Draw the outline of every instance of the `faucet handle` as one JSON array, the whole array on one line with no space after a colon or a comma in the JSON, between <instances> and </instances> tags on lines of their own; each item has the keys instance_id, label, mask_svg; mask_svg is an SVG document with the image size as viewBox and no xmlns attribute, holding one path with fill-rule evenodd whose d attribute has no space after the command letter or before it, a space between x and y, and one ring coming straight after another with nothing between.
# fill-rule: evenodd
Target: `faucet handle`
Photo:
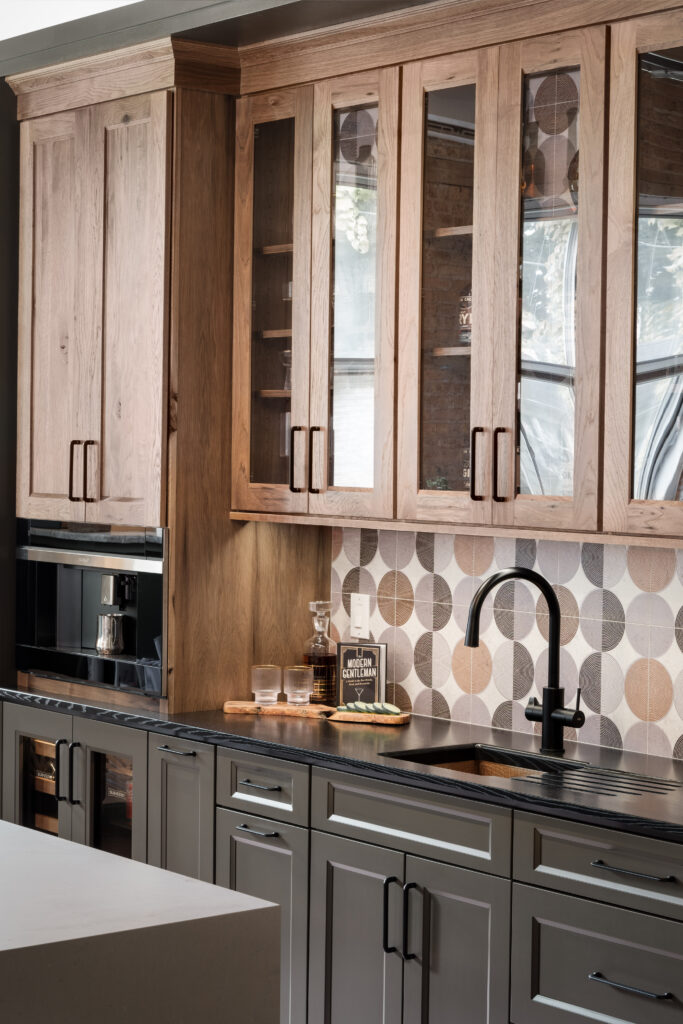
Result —
<instances>
[{"instance_id":1,"label":"faucet handle","mask_svg":"<svg viewBox=\"0 0 683 1024\"><path fill-rule=\"evenodd\" d=\"M585 716L584 712L580 710L581 692L581 687L578 685L576 699L576 707L571 717L571 725L575 728L579 728L583 726L585 722Z\"/></svg>"},{"instance_id":2,"label":"faucet handle","mask_svg":"<svg viewBox=\"0 0 683 1024\"><path fill-rule=\"evenodd\" d=\"M536 697L531 697L529 700L525 710L525 717L530 721L542 721L543 713L542 706L539 702Z\"/></svg>"}]
</instances>

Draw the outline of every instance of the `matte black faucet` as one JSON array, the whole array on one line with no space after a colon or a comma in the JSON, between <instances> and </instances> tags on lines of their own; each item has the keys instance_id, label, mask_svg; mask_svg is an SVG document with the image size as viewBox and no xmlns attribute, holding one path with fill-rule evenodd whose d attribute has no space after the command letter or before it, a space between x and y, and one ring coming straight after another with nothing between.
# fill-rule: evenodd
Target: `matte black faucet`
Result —
<instances>
[{"instance_id":1,"label":"matte black faucet","mask_svg":"<svg viewBox=\"0 0 683 1024\"><path fill-rule=\"evenodd\" d=\"M529 721L542 721L541 754L564 754L564 727L580 728L585 723L585 714L579 709L581 689L577 691L576 709L564 708L564 691L559 682L560 640L561 612L556 594L549 582L535 571L522 567L504 569L495 573L483 582L474 596L470 606L464 645L476 648L479 644L479 626L481 610L484 600L493 588L505 581L520 578L535 584L546 598L549 616L549 640L547 684L544 688L542 704L534 697L530 698L524 714Z\"/></svg>"}]
</instances>

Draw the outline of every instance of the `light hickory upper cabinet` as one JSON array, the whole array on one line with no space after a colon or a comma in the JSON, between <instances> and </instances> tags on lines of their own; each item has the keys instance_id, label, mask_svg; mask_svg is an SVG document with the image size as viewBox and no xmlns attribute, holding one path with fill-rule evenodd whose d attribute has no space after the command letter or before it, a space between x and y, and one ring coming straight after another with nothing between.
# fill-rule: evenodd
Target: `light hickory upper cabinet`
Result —
<instances>
[{"instance_id":1,"label":"light hickory upper cabinet","mask_svg":"<svg viewBox=\"0 0 683 1024\"><path fill-rule=\"evenodd\" d=\"M169 440L179 422L177 361L203 338L197 304L186 292L189 275L173 276L188 252L189 220L201 223L199 193L212 187L214 120L221 118L232 133L232 106L214 96L239 91L239 60L233 48L166 39L11 77L21 123L20 268L17 513L24 517L156 527L167 523L167 468L175 459ZM229 288L230 265L222 281L213 266L205 272L214 295ZM186 151L189 137L196 152L206 153L204 181ZM214 213L230 227L230 215L218 193L212 197Z\"/></svg>"},{"instance_id":2,"label":"light hickory upper cabinet","mask_svg":"<svg viewBox=\"0 0 683 1024\"><path fill-rule=\"evenodd\" d=\"M328 80L312 86L242 99L238 105L235 235L234 379L232 507L237 510L389 518L393 516L395 310L399 121L399 71L395 68Z\"/></svg>"},{"instance_id":3,"label":"light hickory upper cabinet","mask_svg":"<svg viewBox=\"0 0 683 1024\"><path fill-rule=\"evenodd\" d=\"M606 439L604 529L621 532L680 536L683 532L683 198L683 13L677 11L622 23L612 27L610 102L607 330L605 435Z\"/></svg>"},{"instance_id":4,"label":"light hickory upper cabinet","mask_svg":"<svg viewBox=\"0 0 683 1024\"><path fill-rule=\"evenodd\" d=\"M563 529L597 529L598 500L602 262L605 30L597 27L424 62L404 67L402 155L398 429L398 516L407 519Z\"/></svg>"},{"instance_id":5,"label":"light hickory upper cabinet","mask_svg":"<svg viewBox=\"0 0 683 1024\"><path fill-rule=\"evenodd\" d=\"M165 359L171 96L164 91L95 105L25 121L21 127L21 287L19 333L18 515L37 518L153 526L164 524L162 468L165 454Z\"/></svg>"}]
</instances>

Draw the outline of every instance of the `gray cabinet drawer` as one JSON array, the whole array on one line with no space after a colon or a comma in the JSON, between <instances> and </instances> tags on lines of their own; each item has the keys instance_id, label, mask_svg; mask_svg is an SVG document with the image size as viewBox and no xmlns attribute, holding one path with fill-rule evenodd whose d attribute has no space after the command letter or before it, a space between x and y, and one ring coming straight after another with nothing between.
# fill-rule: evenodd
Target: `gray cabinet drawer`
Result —
<instances>
[{"instance_id":1,"label":"gray cabinet drawer","mask_svg":"<svg viewBox=\"0 0 683 1024\"><path fill-rule=\"evenodd\" d=\"M513 875L516 880L647 912L683 920L683 846L657 840L515 811L514 831Z\"/></svg>"},{"instance_id":2,"label":"gray cabinet drawer","mask_svg":"<svg viewBox=\"0 0 683 1024\"><path fill-rule=\"evenodd\" d=\"M216 801L219 805L292 823L306 826L309 822L309 788L310 766L269 757L219 748L217 754Z\"/></svg>"},{"instance_id":3,"label":"gray cabinet drawer","mask_svg":"<svg viewBox=\"0 0 683 1024\"><path fill-rule=\"evenodd\" d=\"M511 984L511 1022L515 1024L590 1024L598 1021L622 1024L679 1024L683 1019L683 924L514 883L513 900Z\"/></svg>"},{"instance_id":4,"label":"gray cabinet drawer","mask_svg":"<svg viewBox=\"0 0 683 1024\"><path fill-rule=\"evenodd\" d=\"M504 876L509 876L511 853L511 812L505 809L405 786L371 780L324 769L312 768L311 807L312 826L317 829L454 864Z\"/></svg>"}]
</instances>

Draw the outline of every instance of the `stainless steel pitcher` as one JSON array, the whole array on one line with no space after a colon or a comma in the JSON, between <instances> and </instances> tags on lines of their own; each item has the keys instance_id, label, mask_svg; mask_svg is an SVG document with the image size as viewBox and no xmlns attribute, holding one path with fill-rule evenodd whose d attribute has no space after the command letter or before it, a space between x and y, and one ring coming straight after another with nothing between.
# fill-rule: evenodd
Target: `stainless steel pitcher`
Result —
<instances>
[{"instance_id":1,"label":"stainless steel pitcher","mask_svg":"<svg viewBox=\"0 0 683 1024\"><path fill-rule=\"evenodd\" d=\"M98 615L98 630L96 642L96 649L100 654L107 655L120 654L123 650L123 613L103 613Z\"/></svg>"}]
</instances>

